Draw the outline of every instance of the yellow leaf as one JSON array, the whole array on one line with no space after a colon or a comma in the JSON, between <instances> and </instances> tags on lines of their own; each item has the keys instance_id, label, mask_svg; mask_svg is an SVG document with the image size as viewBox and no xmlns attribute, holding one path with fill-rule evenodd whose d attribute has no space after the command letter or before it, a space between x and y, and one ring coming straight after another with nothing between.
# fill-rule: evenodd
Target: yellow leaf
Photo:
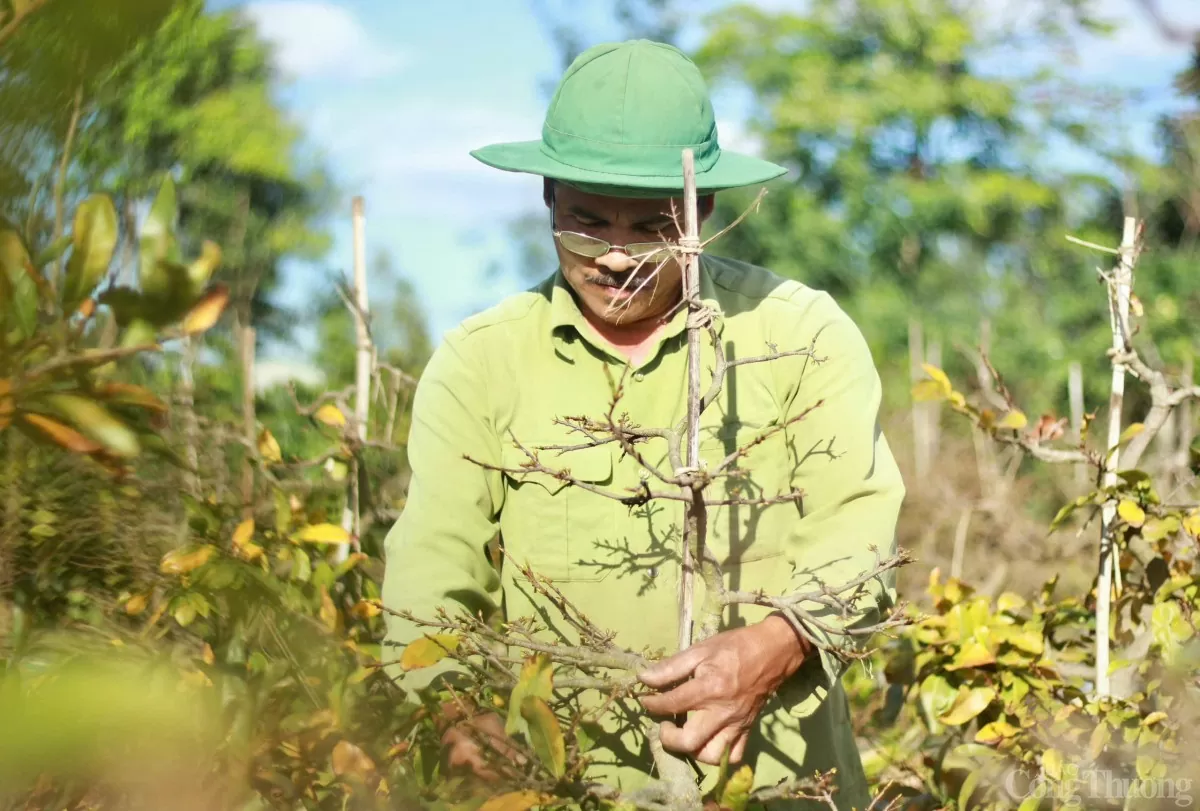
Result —
<instances>
[{"instance_id":1,"label":"yellow leaf","mask_svg":"<svg viewBox=\"0 0 1200 811\"><path fill-rule=\"evenodd\" d=\"M521 712L524 699L530 696L535 696L549 701L553 694L553 667L550 658L545 654L537 654L525 660L518 681L509 697L510 707L506 722L506 734L513 735L523 730Z\"/></svg>"},{"instance_id":2,"label":"yellow leaf","mask_svg":"<svg viewBox=\"0 0 1200 811\"><path fill-rule=\"evenodd\" d=\"M949 395L937 381L925 379L915 383L912 388L912 396L915 402L933 402L943 400Z\"/></svg>"},{"instance_id":3,"label":"yellow leaf","mask_svg":"<svg viewBox=\"0 0 1200 811\"><path fill-rule=\"evenodd\" d=\"M964 395L957 391L953 391L948 395L947 400L951 406L962 409L966 405L966 401Z\"/></svg>"},{"instance_id":4,"label":"yellow leaf","mask_svg":"<svg viewBox=\"0 0 1200 811\"><path fill-rule=\"evenodd\" d=\"M351 542L350 534L340 526L328 523L308 525L292 536L295 541L323 544L345 545Z\"/></svg>"},{"instance_id":5,"label":"yellow leaf","mask_svg":"<svg viewBox=\"0 0 1200 811\"><path fill-rule=\"evenodd\" d=\"M1014 410L1009 412L997 423L997 427L1019 431L1027 426L1028 422L1026 415L1021 410Z\"/></svg>"},{"instance_id":6,"label":"yellow leaf","mask_svg":"<svg viewBox=\"0 0 1200 811\"><path fill-rule=\"evenodd\" d=\"M337 609L332 600L326 588L322 587L320 591L321 603L319 611L319 617L329 631L336 631L339 617Z\"/></svg>"},{"instance_id":7,"label":"yellow leaf","mask_svg":"<svg viewBox=\"0 0 1200 811\"><path fill-rule=\"evenodd\" d=\"M340 409L335 404L325 404L315 412L314 417L319 421L327 425L339 427L346 425L346 418Z\"/></svg>"},{"instance_id":8,"label":"yellow leaf","mask_svg":"<svg viewBox=\"0 0 1200 811\"><path fill-rule=\"evenodd\" d=\"M1063 756L1062 752L1054 748L1050 748L1043 752L1041 760L1044 773L1051 778L1055 780L1062 780Z\"/></svg>"},{"instance_id":9,"label":"yellow leaf","mask_svg":"<svg viewBox=\"0 0 1200 811\"><path fill-rule=\"evenodd\" d=\"M1155 711L1148 714L1142 721L1142 725L1148 727L1167 719L1168 716L1166 712L1160 711Z\"/></svg>"},{"instance_id":10,"label":"yellow leaf","mask_svg":"<svg viewBox=\"0 0 1200 811\"><path fill-rule=\"evenodd\" d=\"M978 667L995 663L995 654L987 646L977 639L972 638L963 645L950 664L945 666L946 670L956 670L971 667Z\"/></svg>"},{"instance_id":11,"label":"yellow leaf","mask_svg":"<svg viewBox=\"0 0 1200 811\"><path fill-rule=\"evenodd\" d=\"M456 636L449 634L436 634L415 640L406 646L401 656L400 665L403 670L407 671L425 668L435 664L457 649L460 639Z\"/></svg>"},{"instance_id":12,"label":"yellow leaf","mask_svg":"<svg viewBox=\"0 0 1200 811\"><path fill-rule=\"evenodd\" d=\"M990 687L981 687L968 690L961 691L954 705L949 711L938 717L939 721L952 726L965 724L980 714L996 697L996 690Z\"/></svg>"},{"instance_id":13,"label":"yellow leaf","mask_svg":"<svg viewBox=\"0 0 1200 811\"><path fill-rule=\"evenodd\" d=\"M362 749L346 740L341 740L335 745L332 755L332 767L335 774L339 776L347 776L361 778L369 777L375 771L375 764L371 759Z\"/></svg>"},{"instance_id":14,"label":"yellow leaf","mask_svg":"<svg viewBox=\"0 0 1200 811\"><path fill-rule=\"evenodd\" d=\"M533 791L525 790L496 795L490 798L477 811L526 811L536 806L550 802L554 798Z\"/></svg>"},{"instance_id":15,"label":"yellow leaf","mask_svg":"<svg viewBox=\"0 0 1200 811\"><path fill-rule=\"evenodd\" d=\"M206 643L203 648L201 657L203 662L208 665L213 665L215 661L215 655L210 645Z\"/></svg>"},{"instance_id":16,"label":"yellow leaf","mask_svg":"<svg viewBox=\"0 0 1200 811\"><path fill-rule=\"evenodd\" d=\"M979 730L974 738L975 742L990 745L995 744L1004 739L1015 736L1020 730L1003 720L998 720L988 724Z\"/></svg>"},{"instance_id":17,"label":"yellow leaf","mask_svg":"<svg viewBox=\"0 0 1200 811\"><path fill-rule=\"evenodd\" d=\"M1099 757L1108 743L1111 739L1112 733L1111 729L1104 722L1100 722L1094 729L1089 739L1087 755L1090 760L1094 760Z\"/></svg>"},{"instance_id":18,"label":"yellow leaf","mask_svg":"<svg viewBox=\"0 0 1200 811\"><path fill-rule=\"evenodd\" d=\"M133 595L125 604L124 609L127 614L133 616L142 613L145 609L147 605L147 599L145 595Z\"/></svg>"},{"instance_id":19,"label":"yellow leaf","mask_svg":"<svg viewBox=\"0 0 1200 811\"><path fill-rule=\"evenodd\" d=\"M377 603L371 600L361 600L355 604L351 610L353 616L364 619L376 617L381 613L381 609Z\"/></svg>"},{"instance_id":20,"label":"yellow leaf","mask_svg":"<svg viewBox=\"0 0 1200 811\"><path fill-rule=\"evenodd\" d=\"M997 602L997 607L999 611L1010 613L1016 613L1026 606L1026 601L1023 597L1011 591L1007 591L998 596Z\"/></svg>"},{"instance_id":21,"label":"yellow leaf","mask_svg":"<svg viewBox=\"0 0 1200 811\"><path fill-rule=\"evenodd\" d=\"M743 811L747 807L750 794L753 787L754 776L752 767L745 765L738 769L728 780L723 788L718 803L719 807L731 811Z\"/></svg>"},{"instance_id":22,"label":"yellow leaf","mask_svg":"<svg viewBox=\"0 0 1200 811\"><path fill-rule=\"evenodd\" d=\"M1200 538L1200 509L1196 509L1191 512L1184 520L1182 525L1185 531L1193 537Z\"/></svg>"},{"instance_id":23,"label":"yellow leaf","mask_svg":"<svg viewBox=\"0 0 1200 811\"><path fill-rule=\"evenodd\" d=\"M282 456L280 446L269 430L264 427L260 433L257 440L258 451L262 458L268 462L277 463L282 461Z\"/></svg>"},{"instance_id":24,"label":"yellow leaf","mask_svg":"<svg viewBox=\"0 0 1200 811\"><path fill-rule=\"evenodd\" d=\"M215 551L213 547L207 545L186 553L181 550L173 550L164 556L160 565L160 571L165 574L181 575L186 574L198 568L206 563Z\"/></svg>"},{"instance_id":25,"label":"yellow leaf","mask_svg":"<svg viewBox=\"0 0 1200 811\"><path fill-rule=\"evenodd\" d=\"M202 296L185 316L180 327L185 334L193 335L205 332L216 324L227 305L230 297L230 293L228 287L222 283L214 286Z\"/></svg>"},{"instance_id":26,"label":"yellow leaf","mask_svg":"<svg viewBox=\"0 0 1200 811\"><path fill-rule=\"evenodd\" d=\"M922 366L923 371L934 381L938 384L944 395L949 395L953 388L950 380L943 370L931 364L925 363Z\"/></svg>"},{"instance_id":27,"label":"yellow leaf","mask_svg":"<svg viewBox=\"0 0 1200 811\"><path fill-rule=\"evenodd\" d=\"M1118 441L1118 445L1121 445L1127 442L1144 431L1145 426L1141 423L1132 423L1121 434Z\"/></svg>"},{"instance_id":28,"label":"yellow leaf","mask_svg":"<svg viewBox=\"0 0 1200 811\"><path fill-rule=\"evenodd\" d=\"M233 533L232 540L235 547L244 547L251 539L253 535L255 527L255 523L253 519L247 519L238 524Z\"/></svg>"},{"instance_id":29,"label":"yellow leaf","mask_svg":"<svg viewBox=\"0 0 1200 811\"><path fill-rule=\"evenodd\" d=\"M1146 515L1143 509L1135 502L1126 499L1119 502L1117 509L1117 513L1125 522L1134 527L1140 527L1145 521Z\"/></svg>"}]
</instances>

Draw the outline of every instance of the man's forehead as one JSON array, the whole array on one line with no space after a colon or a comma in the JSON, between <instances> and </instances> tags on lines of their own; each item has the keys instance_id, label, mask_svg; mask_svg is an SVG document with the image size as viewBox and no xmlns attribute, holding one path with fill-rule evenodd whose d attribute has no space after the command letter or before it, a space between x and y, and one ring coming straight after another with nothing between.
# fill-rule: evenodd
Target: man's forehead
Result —
<instances>
[{"instance_id":1,"label":"man's forehead","mask_svg":"<svg viewBox=\"0 0 1200 811\"><path fill-rule=\"evenodd\" d=\"M594 194L580 190L564 183L557 183L555 190L555 196L564 209L574 208L607 219L620 215L624 218L635 218L642 219L658 216L670 217L673 209L678 212L682 212L682 198L670 198L620 197Z\"/></svg>"}]
</instances>

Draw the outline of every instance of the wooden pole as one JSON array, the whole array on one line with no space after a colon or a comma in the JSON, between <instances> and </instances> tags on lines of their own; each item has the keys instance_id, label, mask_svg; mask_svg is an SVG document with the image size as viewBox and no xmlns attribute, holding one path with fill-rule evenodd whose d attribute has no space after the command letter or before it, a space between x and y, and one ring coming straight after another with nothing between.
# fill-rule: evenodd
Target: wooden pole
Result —
<instances>
[{"instance_id":1,"label":"wooden pole","mask_svg":"<svg viewBox=\"0 0 1200 811\"><path fill-rule=\"evenodd\" d=\"M1110 653L1111 590L1116 557L1113 553L1115 531L1116 501L1110 498L1103 504L1101 541L1098 566L1095 694L1102 697L1110 695L1109 663ZM1114 277L1109 286L1110 326L1114 351L1118 353L1124 351L1128 325L1136 233L1136 218L1125 217L1118 265L1114 271ZM1121 429L1125 379L1125 364L1113 362L1107 441L1106 448L1109 454L1104 470L1103 485L1110 488L1116 485L1119 465L1119 441Z\"/></svg>"},{"instance_id":2,"label":"wooden pole","mask_svg":"<svg viewBox=\"0 0 1200 811\"><path fill-rule=\"evenodd\" d=\"M689 489L690 498L685 519L681 566L679 628L679 651L691 646L694 607L695 569L706 518L702 490ZM699 467L700 371L700 327L690 316L687 332L688 389L687 440L686 466L695 469ZM683 244L690 247L698 246L699 232L693 150L685 148L682 153L684 189L684 225ZM697 253L689 252L683 255L683 296L691 317L699 295L699 259Z\"/></svg>"},{"instance_id":3,"label":"wooden pole","mask_svg":"<svg viewBox=\"0 0 1200 811\"><path fill-rule=\"evenodd\" d=\"M363 198L357 195L352 201L354 303L353 314L355 322L356 335L355 416L354 428L361 443L366 441L370 405L371 379L374 351L368 324L369 306L365 253L365 215ZM356 550L360 547L361 515L358 454L351 463L346 507L343 514L343 528L350 534ZM340 561L347 558L349 551L347 546L338 547L335 557Z\"/></svg>"}]
</instances>

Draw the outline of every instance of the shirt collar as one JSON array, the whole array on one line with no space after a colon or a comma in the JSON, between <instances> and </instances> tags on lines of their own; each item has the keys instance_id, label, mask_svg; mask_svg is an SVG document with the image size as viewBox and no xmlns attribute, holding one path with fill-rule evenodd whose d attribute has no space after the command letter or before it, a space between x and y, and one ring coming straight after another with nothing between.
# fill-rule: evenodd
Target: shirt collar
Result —
<instances>
[{"instance_id":1,"label":"shirt collar","mask_svg":"<svg viewBox=\"0 0 1200 811\"><path fill-rule=\"evenodd\" d=\"M549 281L551 311L550 324L557 351L569 360L573 360L571 345L575 339L583 339L602 351L609 352L593 340L594 331L588 324L560 267ZM724 326L724 314L717 296L717 291L713 276L714 270L701 254L700 261L699 285L701 302L713 313L713 326L719 336ZM679 335L685 330L688 312L681 306L672 316L665 331L660 335L659 344L646 360L648 364L661 350L662 343Z\"/></svg>"}]
</instances>

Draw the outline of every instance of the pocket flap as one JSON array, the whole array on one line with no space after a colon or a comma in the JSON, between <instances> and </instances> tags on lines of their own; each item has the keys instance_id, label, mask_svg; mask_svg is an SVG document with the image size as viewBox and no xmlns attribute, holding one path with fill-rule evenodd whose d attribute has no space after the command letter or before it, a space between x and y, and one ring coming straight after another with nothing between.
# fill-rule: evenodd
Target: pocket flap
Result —
<instances>
[{"instance_id":1,"label":"pocket flap","mask_svg":"<svg viewBox=\"0 0 1200 811\"><path fill-rule=\"evenodd\" d=\"M539 463L550 472L529 469L531 458L517 446L507 446L502 451L502 465L505 469L505 475L519 483L532 482L555 494L565 487L570 479L595 483L608 481L613 473L609 446L604 445L563 452L552 450L539 450L538 443L529 443L525 446L537 455Z\"/></svg>"}]
</instances>

